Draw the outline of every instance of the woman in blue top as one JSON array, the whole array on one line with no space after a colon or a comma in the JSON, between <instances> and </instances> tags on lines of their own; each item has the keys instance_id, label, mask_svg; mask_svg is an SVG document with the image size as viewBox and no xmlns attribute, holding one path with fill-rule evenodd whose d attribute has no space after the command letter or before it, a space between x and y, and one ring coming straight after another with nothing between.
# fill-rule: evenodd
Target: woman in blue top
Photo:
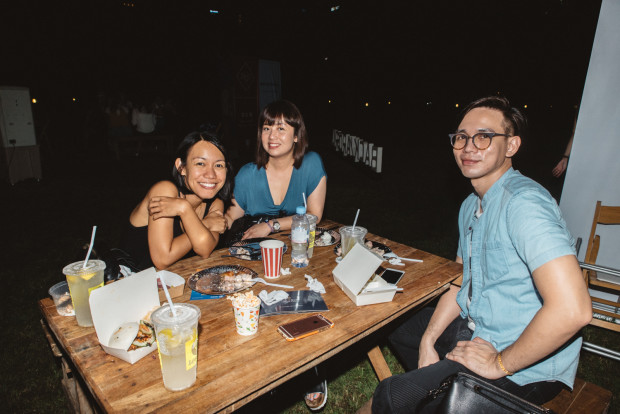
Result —
<instances>
[{"instance_id":1,"label":"woman in blue top","mask_svg":"<svg viewBox=\"0 0 620 414\"><path fill-rule=\"evenodd\" d=\"M235 179L234 197L231 206L226 213L228 227L245 215L280 217L261 221L253 225L243 233L242 239L264 237L273 232L290 229L292 220L296 207L304 204L302 192L307 197L307 213L317 216L320 222L323 213L326 191L326 173L320 156L314 152L306 152L308 145L307 134L302 115L297 107L289 101L282 100L271 103L264 108L259 118L258 127L256 161L245 165L240 170Z\"/></svg>"}]
</instances>

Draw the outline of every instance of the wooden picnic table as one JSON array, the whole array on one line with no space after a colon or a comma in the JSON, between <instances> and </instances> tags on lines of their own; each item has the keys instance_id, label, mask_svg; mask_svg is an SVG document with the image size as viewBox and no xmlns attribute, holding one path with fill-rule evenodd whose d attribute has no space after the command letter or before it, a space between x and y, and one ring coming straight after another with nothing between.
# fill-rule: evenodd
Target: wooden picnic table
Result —
<instances>
[{"instance_id":1,"label":"wooden picnic table","mask_svg":"<svg viewBox=\"0 0 620 414\"><path fill-rule=\"evenodd\" d=\"M324 314L336 324L333 328L294 342L287 342L277 331L277 326L306 316L295 314L260 317L258 333L252 336L237 335L230 301L226 299L213 299L192 301L202 312L199 331L197 382L187 390L174 392L164 389L157 352L153 352L133 365L106 354L99 345L94 329L79 327L73 317L63 317L58 315L50 298L39 300L39 306L53 337L84 382L86 389L94 398L101 410L108 412L150 412L159 411L192 412L231 412L272 389L344 350L409 311L422 305L446 290L451 282L461 275L462 266L452 261L369 233L367 239L383 243L399 256L422 259L423 263L406 262L402 269L407 272L398 284L405 291L396 294L392 302L357 307L335 283L331 272L336 265L334 246L315 247L309 266L300 269L290 266L290 241L284 233L272 236L287 242L289 249L283 259L283 267L289 267L292 273L276 279L276 283L293 285L295 290L307 289L304 274L315 276L325 287L327 293L322 296L330 310ZM262 262L222 257L228 250L217 250L207 260L197 256L181 261L167 269L187 279L195 271L224 264L238 264L254 270L262 276ZM368 353L380 379L390 374L378 346ZM191 291L186 285L183 295L175 299L176 302L189 302ZM339 224L325 219L318 227L338 228ZM258 284L253 289L256 295L264 289L269 291L277 289Z\"/></svg>"}]
</instances>

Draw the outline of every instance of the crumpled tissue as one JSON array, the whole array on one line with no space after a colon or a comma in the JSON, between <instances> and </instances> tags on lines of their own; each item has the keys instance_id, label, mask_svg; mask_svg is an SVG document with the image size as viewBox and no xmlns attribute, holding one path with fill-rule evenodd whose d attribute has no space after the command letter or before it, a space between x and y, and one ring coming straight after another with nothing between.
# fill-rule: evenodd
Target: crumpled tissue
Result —
<instances>
[{"instance_id":1,"label":"crumpled tissue","mask_svg":"<svg viewBox=\"0 0 620 414\"><path fill-rule=\"evenodd\" d=\"M283 275L290 275L291 273L290 269L288 268L281 268L280 274Z\"/></svg>"},{"instance_id":2,"label":"crumpled tissue","mask_svg":"<svg viewBox=\"0 0 620 414\"><path fill-rule=\"evenodd\" d=\"M273 291L269 293L265 290L262 290L258 296L266 305L271 305L276 303L289 297L289 295L287 292L280 290Z\"/></svg>"},{"instance_id":3,"label":"crumpled tissue","mask_svg":"<svg viewBox=\"0 0 620 414\"><path fill-rule=\"evenodd\" d=\"M324 294L327 292L326 291L323 284L309 275L306 274L304 277L308 280L306 287L310 288L310 290L311 290L318 293Z\"/></svg>"},{"instance_id":4,"label":"crumpled tissue","mask_svg":"<svg viewBox=\"0 0 620 414\"><path fill-rule=\"evenodd\" d=\"M387 253L383 255L384 259L386 259L390 264L399 266L403 266L406 264L402 263L401 259L396 256L392 251L391 253Z\"/></svg>"}]
</instances>

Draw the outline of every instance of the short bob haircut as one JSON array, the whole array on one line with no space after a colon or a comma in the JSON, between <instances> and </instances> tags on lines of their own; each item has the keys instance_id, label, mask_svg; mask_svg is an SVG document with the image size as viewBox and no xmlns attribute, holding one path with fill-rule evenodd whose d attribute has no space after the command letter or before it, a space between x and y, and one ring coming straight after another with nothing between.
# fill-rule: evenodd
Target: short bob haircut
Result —
<instances>
[{"instance_id":1,"label":"short bob haircut","mask_svg":"<svg viewBox=\"0 0 620 414\"><path fill-rule=\"evenodd\" d=\"M262 129L265 124L271 126L281 119L294 128L294 134L297 138L297 142L294 145L293 153L294 161L294 167L299 168L303 161L304 156L308 146L308 140L307 133L303 118L298 108L292 102L285 100L279 100L271 103L264 108L259 117L258 124L257 138L256 161L257 168L265 167L269 159L269 155L262 146Z\"/></svg>"},{"instance_id":2,"label":"short bob haircut","mask_svg":"<svg viewBox=\"0 0 620 414\"><path fill-rule=\"evenodd\" d=\"M230 201L232 197L234 185L232 164L228 160L225 149L218 139L204 132L192 132L185 137L178 146L175 159L180 158L183 167L187 162L187 157L190 150L198 141L205 141L212 144L221 151L225 158L226 172L226 179L224 185L217 194L220 199L226 203ZM182 194L192 194L191 190L186 185L185 180L175 165L172 170L173 182Z\"/></svg>"},{"instance_id":3,"label":"short bob haircut","mask_svg":"<svg viewBox=\"0 0 620 414\"><path fill-rule=\"evenodd\" d=\"M459 122L460 123L467 113L476 108L486 108L498 110L503 114L503 125L505 129L505 133L511 136L518 136L523 137L527 129L527 119L519 109L512 107L509 101L505 97L499 96L490 96L481 98L471 103L464 109Z\"/></svg>"}]
</instances>

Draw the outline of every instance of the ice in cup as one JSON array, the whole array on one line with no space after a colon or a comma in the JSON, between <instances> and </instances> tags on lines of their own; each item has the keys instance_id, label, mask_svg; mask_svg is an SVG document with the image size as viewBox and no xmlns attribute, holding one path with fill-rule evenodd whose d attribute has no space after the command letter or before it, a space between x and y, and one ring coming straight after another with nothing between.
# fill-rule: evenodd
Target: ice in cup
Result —
<instances>
[{"instance_id":1,"label":"ice in cup","mask_svg":"<svg viewBox=\"0 0 620 414\"><path fill-rule=\"evenodd\" d=\"M261 300L250 291L246 293L238 293L228 297L232 302L235 319L236 328L238 334L245 336L256 334L258 329L260 306Z\"/></svg>"},{"instance_id":2,"label":"ice in cup","mask_svg":"<svg viewBox=\"0 0 620 414\"><path fill-rule=\"evenodd\" d=\"M165 305L153 312L151 319L155 328L163 380L165 388L171 391L178 391L183 390L193 385L196 379L197 359L197 349L198 345L197 334L198 322L202 313L196 305L185 303L178 303L174 305L176 316L172 313L169 304Z\"/></svg>"},{"instance_id":3,"label":"ice in cup","mask_svg":"<svg viewBox=\"0 0 620 414\"><path fill-rule=\"evenodd\" d=\"M307 254L308 258L312 258L315 242L316 226L318 219L318 217L314 215L310 214L306 214L309 224L309 232L308 247Z\"/></svg>"},{"instance_id":4,"label":"ice in cup","mask_svg":"<svg viewBox=\"0 0 620 414\"><path fill-rule=\"evenodd\" d=\"M63 273L66 277L78 325L85 327L93 326L90 308L89 299L90 293L94 290L104 285L104 270L106 266L104 261L99 260L89 260L83 269L84 261L75 262L63 268Z\"/></svg>"},{"instance_id":5,"label":"ice in cup","mask_svg":"<svg viewBox=\"0 0 620 414\"><path fill-rule=\"evenodd\" d=\"M341 257L345 257L347 253L351 250L356 243L364 245L365 237L368 231L364 228L359 226L351 227L353 226L344 226L346 227L341 227L339 231L341 236Z\"/></svg>"},{"instance_id":6,"label":"ice in cup","mask_svg":"<svg viewBox=\"0 0 620 414\"><path fill-rule=\"evenodd\" d=\"M272 279L280 277L280 272L282 259L284 246L284 242L277 240L265 240L260 243L261 253L264 269L265 278Z\"/></svg>"},{"instance_id":7,"label":"ice in cup","mask_svg":"<svg viewBox=\"0 0 620 414\"><path fill-rule=\"evenodd\" d=\"M48 291L54 302L57 311L59 315L64 316L74 316L75 314L72 301L69 290L67 281L62 281L52 286Z\"/></svg>"}]
</instances>

